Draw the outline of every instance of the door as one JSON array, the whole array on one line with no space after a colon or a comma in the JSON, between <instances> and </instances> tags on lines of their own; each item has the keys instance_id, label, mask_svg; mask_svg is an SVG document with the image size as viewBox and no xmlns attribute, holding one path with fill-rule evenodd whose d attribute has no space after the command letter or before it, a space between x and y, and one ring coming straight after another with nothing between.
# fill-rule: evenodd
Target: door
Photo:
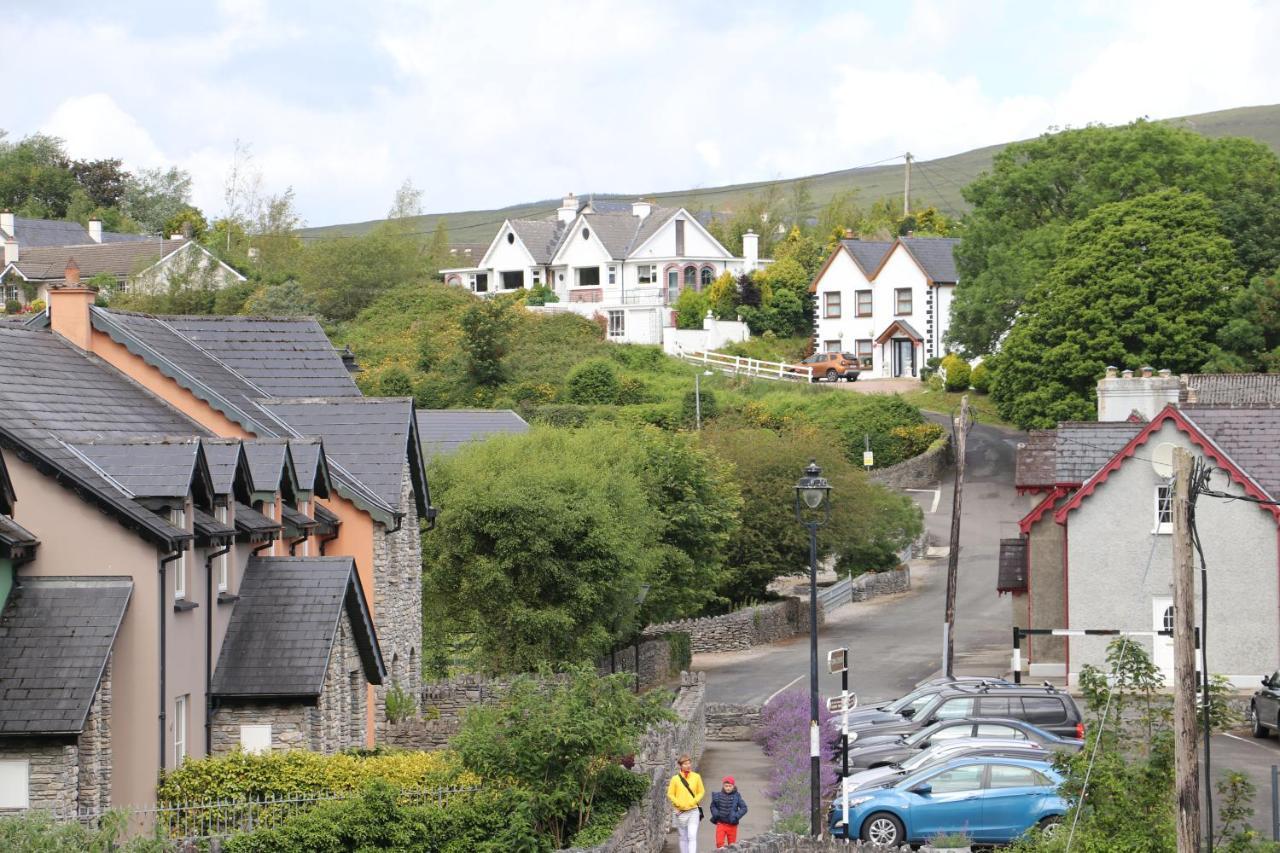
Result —
<instances>
[{"instance_id":1,"label":"door","mask_svg":"<svg viewBox=\"0 0 1280 853\"><path fill-rule=\"evenodd\" d=\"M668 271L667 276L667 300L669 305L674 305L678 298L680 287L680 278L678 270L673 269Z\"/></svg>"},{"instance_id":2,"label":"door","mask_svg":"<svg viewBox=\"0 0 1280 853\"><path fill-rule=\"evenodd\" d=\"M982 794L982 818L972 837L976 840L999 842L1010 840L1020 835L1035 822L1035 807L1045 791L1044 787L1048 780L1031 768L1022 766L992 764L989 768L988 788Z\"/></svg>"},{"instance_id":3,"label":"door","mask_svg":"<svg viewBox=\"0 0 1280 853\"><path fill-rule=\"evenodd\" d=\"M981 821L981 801L984 764L963 764L940 772L922 781L933 787L928 794L910 794L908 838L914 840L924 840L939 834L972 833Z\"/></svg>"},{"instance_id":4,"label":"door","mask_svg":"<svg viewBox=\"0 0 1280 853\"><path fill-rule=\"evenodd\" d=\"M1172 635L1162 635L1157 633L1153 638L1153 648L1152 661L1163 673L1166 684L1171 684L1174 676L1174 645ZM1172 597L1153 597L1152 609L1153 631L1172 630L1174 621L1172 601Z\"/></svg>"},{"instance_id":5,"label":"door","mask_svg":"<svg viewBox=\"0 0 1280 853\"><path fill-rule=\"evenodd\" d=\"M1266 725L1275 726L1280 718L1280 672L1276 672L1262 681L1263 688L1254 695L1254 701L1259 720Z\"/></svg>"},{"instance_id":6,"label":"door","mask_svg":"<svg viewBox=\"0 0 1280 853\"><path fill-rule=\"evenodd\" d=\"M915 345L910 339L895 339L893 341L894 377L916 376L915 353Z\"/></svg>"}]
</instances>

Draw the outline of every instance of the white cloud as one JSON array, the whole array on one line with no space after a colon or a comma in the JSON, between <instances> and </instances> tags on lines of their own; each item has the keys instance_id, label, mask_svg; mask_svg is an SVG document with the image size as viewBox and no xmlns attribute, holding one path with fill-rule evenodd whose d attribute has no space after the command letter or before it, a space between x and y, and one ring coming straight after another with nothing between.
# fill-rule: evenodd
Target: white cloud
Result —
<instances>
[{"instance_id":1,"label":"white cloud","mask_svg":"<svg viewBox=\"0 0 1280 853\"><path fill-rule=\"evenodd\" d=\"M706 139L701 141L695 146L695 150L711 170L716 170L720 167L722 159L720 148L713 140Z\"/></svg>"},{"instance_id":2,"label":"white cloud","mask_svg":"<svg viewBox=\"0 0 1280 853\"><path fill-rule=\"evenodd\" d=\"M41 127L41 131L64 138L69 155L81 159L120 158L128 168L149 168L164 165L166 158L149 133L136 118L122 109L110 95L103 92L65 99L55 108Z\"/></svg>"}]
</instances>

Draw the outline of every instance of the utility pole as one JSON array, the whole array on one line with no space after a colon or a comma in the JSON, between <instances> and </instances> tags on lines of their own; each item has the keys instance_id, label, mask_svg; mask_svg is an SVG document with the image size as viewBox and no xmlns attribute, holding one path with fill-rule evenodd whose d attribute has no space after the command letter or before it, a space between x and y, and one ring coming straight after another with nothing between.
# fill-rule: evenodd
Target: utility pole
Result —
<instances>
[{"instance_id":1,"label":"utility pole","mask_svg":"<svg viewBox=\"0 0 1280 853\"><path fill-rule=\"evenodd\" d=\"M910 211L911 164L914 156L909 152L904 155L905 159L905 174L903 204L903 214L904 218L909 215Z\"/></svg>"},{"instance_id":2,"label":"utility pole","mask_svg":"<svg viewBox=\"0 0 1280 853\"><path fill-rule=\"evenodd\" d=\"M1177 807L1177 850L1181 853L1199 853L1201 846L1199 771L1196 754L1197 724L1196 710L1197 682L1195 660L1193 548L1189 514L1192 467L1192 456L1185 448L1176 448L1173 455L1174 485L1172 500L1173 530L1173 624L1175 676L1174 697L1175 771Z\"/></svg>"},{"instance_id":3,"label":"utility pole","mask_svg":"<svg viewBox=\"0 0 1280 853\"><path fill-rule=\"evenodd\" d=\"M956 471L953 495L945 605L943 670L946 677L954 676L954 641L955 609L961 522L962 496L964 480L966 437L970 426L967 394L962 397L959 416L953 419L952 432Z\"/></svg>"}]
</instances>

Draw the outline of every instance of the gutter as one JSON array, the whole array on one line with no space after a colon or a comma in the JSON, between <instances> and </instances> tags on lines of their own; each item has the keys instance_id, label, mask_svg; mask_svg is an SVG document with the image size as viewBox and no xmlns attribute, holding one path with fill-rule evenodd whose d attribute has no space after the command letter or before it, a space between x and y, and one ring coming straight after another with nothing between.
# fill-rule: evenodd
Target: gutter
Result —
<instances>
[{"instance_id":1,"label":"gutter","mask_svg":"<svg viewBox=\"0 0 1280 853\"><path fill-rule=\"evenodd\" d=\"M205 648L205 757L212 755L212 714L215 708L211 692L212 676L212 620L214 609L213 603L214 597L213 562L215 558L227 554L232 550L234 538L220 550L209 552L205 560L207 578Z\"/></svg>"},{"instance_id":2,"label":"gutter","mask_svg":"<svg viewBox=\"0 0 1280 853\"><path fill-rule=\"evenodd\" d=\"M166 769L166 740L165 736L167 703L166 698L166 629L168 615L166 609L165 567L170 563L181 559L185 552L185 548L180 548L171 554L160 559L158 567L159 575L159 688L159 745L160 749L159 764L161 772Z\"/></svg>"}]
</instances>

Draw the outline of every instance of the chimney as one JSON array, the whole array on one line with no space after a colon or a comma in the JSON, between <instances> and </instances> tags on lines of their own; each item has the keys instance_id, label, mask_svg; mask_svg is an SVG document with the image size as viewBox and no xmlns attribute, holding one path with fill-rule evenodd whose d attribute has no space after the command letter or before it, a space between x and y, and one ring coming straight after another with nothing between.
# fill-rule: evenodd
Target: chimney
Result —
<instances>
[{"instance_id":1,"label":"chimney","mask_svg":"<svg viewBox=\"0 0 1280 853\"><path fill-rule=\"evenodd\" d=\"M748 230L742 237L743 252L744 258L744 267L747 272L753 271L758 267L759 253L759 237L754 231Z\"/></svg>"},{"instance_id":2,"label":"chimney","mask_svg":"<svg viewBox=\"0 0 1280 853\"><path fill-rule=\"evenodd\" d=\"M96 218L93 218L88 221L88 231L90 239L95 243L102 243L102 221Z\"/></svg>"},{"instance_id":3,"label":"chimney","mask_svg":"<svg viewBox=\"0 0 1280 853\"><path fill-rule=\"evenodd\" d=\"M567 223L572 223L577 216L578 208L577 200L573 193L569 193L563 198L561 207L557 211L559 221Z\"/></svg>"},{"instance_id":4,"label":"chimney","mask_svg":"<svg viewBox=\"0 0 1280 853\"><path fill-rule=\"evenodd\" d=\"M345 368L349 373L354 374L362 372L362 368L358 365L355 353L350 348L348 344L339 354Z\"/></svg>"},{"instance_id":5,"label":"chimney","mask_svg":"<svg viewBox=\"0 0 1280 853\"><path fill-rule=\"evenodd\" d=\"M633 215L637 216L640 220L643 220L650 214L652 207L651 203L643 199L639 199L632 203L632 209Z\"/></svg>"},{"instance_id":6,"label":"chimney","mask_svg":"<svg viewBox=\"0 0 1280 853\"><path fill-rule=\"evenodd\" d=\"M0 229L6 236L16 237L15 228L15 218L13 213L7 209L0 212Z\"/></svg>"},{"instance_id":7,"label":"chimney","mask_svg":"<svg viewBox=\"0 0 1280 853\"><path fill-rule=\"evenodd\" d=\"M69 259L64 272L64 283L52 285L48 290L47 308L51 330L84 351L92 351L92 331L90 310L97 296L97 288L80 286L80 270L73 259Z\"/></svg>"},{"instance_id":8,"label":"chimney","mask_svg":"<svg viewBox=\"0 0 1280 853\"><path fill-rule=\"evenodd\" d=\"M20 256L20 248L16 239L10 236L5 236L3 249L4 255L4 262L6 265L12 263L18 263Z\"/></svg>"},{"instance_id":9,"label":"chimney","mask_svg":"<svg viewBox=\"0 0 1280 853\"><path fill-rule=\"evenodd\" d=\"M180 241L184 239L184 235L180 233L172 233L169 238L169 240L174 241Z\"/></svg>"},{"instance_id":10,"label":"chimney","mask_svg":"<svg viewBox=\"0 0 1280 853\"><path fill-rule=\"evenodd\" d=\"M1157 376L1152 367L1143 366L1136 377L1134 370L1123 370L1117 377L1115 368L1109 366L1104 377L1097 383L1097 414L1099 422L1116 422L1129 420L1135 412L1148 422L1169 404L1178 404L1181 381L1167 370L1161 370Z\"/></svg>"},{"instance_id":11,"label":"chimney","mask_svg":"<svg viewBox=\"0 0 1280 853\"><path fill-rule=\"evenodd\" d=\"M849 228L844 228L844 239L850 239L848 240L856 239L855 235L853 230Z\"/></svg>"}]
</instances>

